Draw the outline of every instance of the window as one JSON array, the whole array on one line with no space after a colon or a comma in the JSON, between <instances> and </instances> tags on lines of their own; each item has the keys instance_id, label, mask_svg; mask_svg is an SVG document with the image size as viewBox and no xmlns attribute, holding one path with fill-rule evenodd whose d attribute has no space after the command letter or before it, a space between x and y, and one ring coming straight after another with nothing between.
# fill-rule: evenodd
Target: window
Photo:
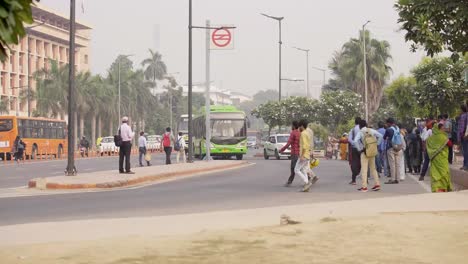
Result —
<instances>
[{"instance_id":1,"label":"window","mask_svg":"<svg viewBox=\"0 0 468 264\"><path fill-rule=\"evenodd\" d=\"M0 131L9 131L13 129L13 120L11 119L0 119Z\"/></svg>"},{"instance_id":2,"label":"window","mask_svg":"<svg viewBox=\"0 0 468 264\"><path fill-rule=\"evenodd\" d=\"M276 143L276 140L274 136L270 137L269 141L271 142L269 143Z\"/></svg>"},{"instance_id":3,"label":"window","mask_svg":"<svg viewBox=\"0 0 468 264\"><path fill-rule=\"evenodd\" d=\"M215 137L245 137L246 135L245 122L244 120L212 120L211 123L212 136Z\"/></svg>"},{"instance_id":4,"label":"window","mask_svg":"<svg viewBox=\"0 0 468 264\"><path fill-rule=\"evenodd\" d=\"M277 141L280 143L287 143L289 138L289 136L277 136Z\"/></svg>"}]
</instances>

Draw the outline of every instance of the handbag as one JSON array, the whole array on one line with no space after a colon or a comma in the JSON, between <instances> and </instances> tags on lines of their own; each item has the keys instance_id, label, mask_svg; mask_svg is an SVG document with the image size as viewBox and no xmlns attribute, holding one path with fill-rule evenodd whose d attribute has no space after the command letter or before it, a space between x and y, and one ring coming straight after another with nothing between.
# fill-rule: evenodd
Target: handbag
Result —
<instances>
[{"instance_id":1,"label":"handbag","mask_svg":"<svg viewBox=\"0 0 468 264\"><path fill-rule=\"evenodd\" d=\"M151 161L151 153L148 152L146 153L144 159L145 157L145 161L149 161L147 162Z\"/></svg>"},{"instance_id":2,"label":"handbag","mask_svg":"<svg viewBox=\"0 0 468 264\"><path fill-rule=\"evenodd\" d=\"M114 135L114 142L115 146L120 147L121 147L122 143L121 131L119 127L118 134L116 135Z\"/></svg>"}]
</instances>

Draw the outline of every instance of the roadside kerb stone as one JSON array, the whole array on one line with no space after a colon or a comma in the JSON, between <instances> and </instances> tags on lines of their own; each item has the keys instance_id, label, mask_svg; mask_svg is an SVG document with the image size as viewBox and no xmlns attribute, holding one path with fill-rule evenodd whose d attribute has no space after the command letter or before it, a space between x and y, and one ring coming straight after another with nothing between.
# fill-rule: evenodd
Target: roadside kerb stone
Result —
<instances>
[{"instance_id":1,"label":"roadside kerb stone","mask_svg":"<svg viewBox=\"0 0 468 264\"><path fill-rule=\"evenodd\" d=\"M63 176L36 178L29 181L28 188L46 189L48 190L53 189L104 189L124 187L173 178L203 173L207 173L217 171L241 167L251 164L245 161L214 161L208 162L200 161L189 164L177 164L135 168L133 170L136 174L120 174L115 171L103 171L99 172L78 174L77 176ZM43 183L40 188L38 182L46 180L45 187Z\"/></svg>"}]
</instances>

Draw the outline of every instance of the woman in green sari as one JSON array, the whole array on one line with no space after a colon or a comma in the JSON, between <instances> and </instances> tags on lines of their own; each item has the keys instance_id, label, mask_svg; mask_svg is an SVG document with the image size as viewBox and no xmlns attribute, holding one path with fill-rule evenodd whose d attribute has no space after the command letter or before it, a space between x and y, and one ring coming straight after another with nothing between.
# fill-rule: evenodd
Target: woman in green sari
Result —
<instances>
[{"instance_id":1,"label":"woman in green sari","mask_svg":"<svg viewBox=\"0 0 468 264\"><path fill-rule=\"evenodd\" d=\"M430 171L432 192L448 192L452 190L452 186L449 166L448 159L448 146L452 144L447 135L441 128L444 125L440 123L438 126L434 126L433 130L433 134L427 140L427 150L430 160Z\"/></svg>"}]
</instances>

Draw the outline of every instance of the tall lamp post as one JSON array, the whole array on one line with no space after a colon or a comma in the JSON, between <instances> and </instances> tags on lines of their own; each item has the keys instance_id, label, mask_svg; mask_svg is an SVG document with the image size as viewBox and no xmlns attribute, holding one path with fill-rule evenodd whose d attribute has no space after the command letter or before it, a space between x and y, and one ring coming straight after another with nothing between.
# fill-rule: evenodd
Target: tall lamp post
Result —
<instances>
[{"instance_id":1,"label":"tall lamp post","mask_svg":"<svg viewBox=\"0 0 468 264\"><path fill-rule=\"evenodd\" d=\"M121 117L121 61L123 58L127 58L133 56L133 54L128 54L130 55L125 55L119 56L118 61L118 116L119 118L118 123L120 123Z\"/></svg>"},{"instance_id":2,"label":"tall lamp post","mask_svg":"<svg viewBox=\"0 0 468 264\"><path fill-rule=\"evenodd\" d=\"M309 80L309 49L304 49L296 47L293 47L294 49L305 52L306 54L306 94L308 98L310 97Z\"/></svg>"},{"instance_id":3,"label":"tall lamp post","mask_svg":"<svg viewBox=\"0 0 468 264\"><path fill-rule=\"evenodd\" d=\"M279 90L279 101L281 101L281 95L282 89L281 91L282 75L282 30L281 23L284 18L285 17L278 17L272 16L262 13L260 14L268 18L275 20L279 22L279 76L278 80Z\"/></svg>"},{"instance_id":4,"label":"tall lamp post","mask_svg":"<svg viewBox=\"0 0 468 264\"><path fill-rule=\"evenodd\" d=\"M69 71L68 94L68 134L67 132L68 140L67 166L65 171L65 175L69 176L73 176L77 174L74 159L74 152L75 142L74 135L73 130L74 132L75 104L75 43L75 0L70 0L70 13L69 50Z\"/></svg>"},{"instance_id":5,"label":"tall lamp post","mask_svg":"<svg viewBox=\"0 0 468 264\"><path fill-rule=\"evenodd\" d=\"M370 23L370 20L369 20L362 26L362 30L363 48L363 60L364 74L365 94L365 117L367 121L369 120L368 103L368 94L367 75L367 68L366 49L366 43L365 28L368 23Z\"/></svg>"}]
</instances>

